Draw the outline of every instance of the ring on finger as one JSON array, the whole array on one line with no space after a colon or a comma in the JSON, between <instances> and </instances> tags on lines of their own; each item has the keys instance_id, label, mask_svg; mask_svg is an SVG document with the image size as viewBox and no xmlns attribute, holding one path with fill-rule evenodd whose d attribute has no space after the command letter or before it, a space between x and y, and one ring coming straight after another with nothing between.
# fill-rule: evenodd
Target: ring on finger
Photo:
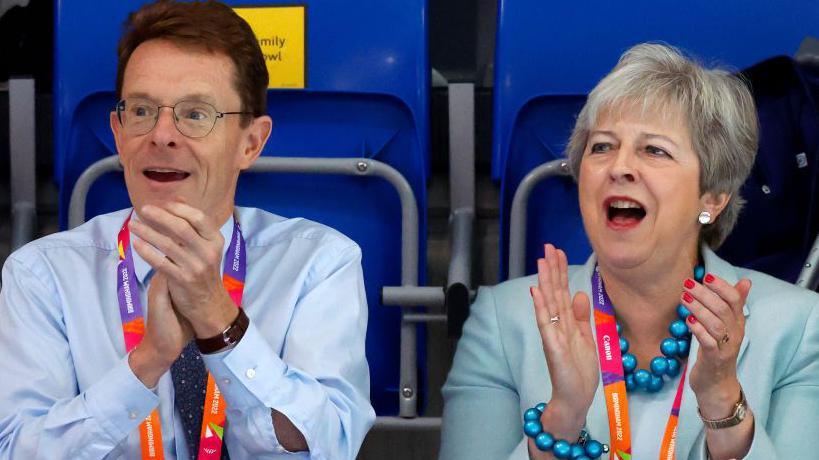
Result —
<instances>
[{"instance_id":1,"label":"ring on finger","mask_svg":"<svg viewBox=\"0 0 819 460\"><path fill-rule=\"evenodd\" d=\"M550 318L550 324L555 324L560 320L559 315L555 315Z\"/></svg>"},{"instance_id":2,"label":"ring on finger","mask_svg":"<svg viewBox=\"0 0 819 460\"><path fill-rule=\"evenodd\" d=\"M726 344L729 342L730 338L728 333L726 331L720 340L721 345L722 344Z\"/></svg>"}]
</instances>

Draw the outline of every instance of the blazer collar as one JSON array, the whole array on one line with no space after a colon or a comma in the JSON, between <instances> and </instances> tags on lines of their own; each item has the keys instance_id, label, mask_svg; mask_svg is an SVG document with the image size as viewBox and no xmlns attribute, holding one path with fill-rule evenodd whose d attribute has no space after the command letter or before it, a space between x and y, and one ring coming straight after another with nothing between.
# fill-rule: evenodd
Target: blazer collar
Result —
<instances>
[{"instance_id":1,"label":"blazer collar","mask_svg":"<svg viewBox=\"0 0 819 460\"><path fill-rule=\"evenodd\" d=\"M686 381L680 412L678 431L676 444L677 458L688 458L690 451L699 435L703 432L704 428L698 416L696 398L690 386L690 382ZM608 418L602 379L598 383L597 389L587 417L587 429L592 437L602 443L611 445ZM735 268L719 257L708 246L704 245L700 248L707 274L713 273L722 278L732 285L737 283L739 278ZM593 300L591 279L596 263L596 257L593 253L584 265L574 272L569 281L571 293L583 291ZM696 338L692 337L691 346L685 378L696 363L699 346ZM748 344L748 337L746 334L741 345L737 362L741 360ZM593 331L595 335L593 305L590 312ZM749 310L747 304L742 308L745 316L749 316ZM662 439L656 439L659 444Z\"/></svg>"}]
</instances>

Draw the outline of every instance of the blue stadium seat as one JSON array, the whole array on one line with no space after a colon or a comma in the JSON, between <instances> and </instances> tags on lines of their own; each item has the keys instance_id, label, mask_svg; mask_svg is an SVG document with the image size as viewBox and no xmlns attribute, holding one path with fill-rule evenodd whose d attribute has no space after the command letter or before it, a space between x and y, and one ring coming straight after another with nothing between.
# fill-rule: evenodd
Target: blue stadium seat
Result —
<instances>
[{"instance_id":1,"label":"blue stadium seat","mask_svg":"<svg viewBox=\"0 0 819 460\"><path fill-rule=\"evenodd\" d=\"M384 162L398 170L409 181L418 203L420 223L419 276L422 285L425 271L426 181L429 165L429 73L425 0L344 2L329 0L283 0L275 4L306 5L306 89L269 90L268 109L276 124L263 155L295 157L366 157ZM400 285L401 212L397 193L384 180L353 177L283 174L246 174L240 179L237 204L255 206L287 216L303 216L331 226L351 237L362 247L365 281L370 310L367 349L372 378L371 398L379 416L397 413L398 398L399 310L381 307L379 292L383 285ZM139 7L145 0L121 0L114 2L56 1L55 102L55 177L59 188L61 228L66 228L70 195L77 178L92 163L116 152L107 119L115 103L116 44L127 13ZM88 217L129 206L121 174L107 174L91 188L86 209ZM245 6L270 4L262 0L233 0L226 3Z\"/></svg>"},{"instance_id":2,"label":"blue stadium seat","mask_svg":"<svg viewBox=\"0 0 819 460\"><path fill-rule=\"evenodd\" d=\"M780 56L761 62L741 72L752 87L760 122L759 150L753 170L740 192L747 201L734 230L718 252L730 262L765 272L791 282L796 282L804 261L819 231L819 125L819 105L811 93L812 83L790 57Z\"/></svg>"},{"instance_id":3,"label":"blue stadium seat","mask_svg":"<svg viewBox=\"0 0 819 460\"><path fill-rule=\"evenodd\" d=\"M513 196L522 178L537 165L562 157L572 127L589 91L611 69L625 50L640 42L661 41L680 47L709 64L715 63L740 69L772 56L794 53L805 36L816 33L819 22L819 3L807 0L776 2L735 0L720 2L697 0L686 2L661 2L640 0L626 4L597 0L583 3L582 7L570 2L544 2L536 0L500 0L495 59L493 149L492 176L501 182L500 279L508 275L509 215ZM526 273L533 273L544 242L551 242L566 250L570 263L582 263L591 251L580 220L575 187L569 178L551 180L536 186L529 201L526 250Z\"/></svg>"}]
</instances>

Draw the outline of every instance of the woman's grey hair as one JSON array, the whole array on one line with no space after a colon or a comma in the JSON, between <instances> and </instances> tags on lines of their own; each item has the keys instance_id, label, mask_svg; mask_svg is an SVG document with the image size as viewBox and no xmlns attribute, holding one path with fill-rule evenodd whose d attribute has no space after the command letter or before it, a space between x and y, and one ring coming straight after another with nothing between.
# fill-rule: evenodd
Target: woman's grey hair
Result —
<instances>
[{"instance_id":1,"label":"woman's grey hair","mask_svg":"<svg viewBox=\"0 0 819 460\"><path fill-rule=\"evenodd\" d=\"M686 57L676 48L661 44L639 44L624 53L616 66L592 91L578 117L567 148L567 155L572 174L577 181L590 131L602 111L636 105L655 114L661 107L665 111L679 112L687 124L693 148L700 160L700 193L730 194L730 201L714 223L704 226L700 238L712 248L719 247L735 225L744 201L739 195L739 189L751 171L757 150L758 136L758 124L755 106L748 86L739 78L722 69L707 69L693 60Z\"/></svg>"}]
</instances>

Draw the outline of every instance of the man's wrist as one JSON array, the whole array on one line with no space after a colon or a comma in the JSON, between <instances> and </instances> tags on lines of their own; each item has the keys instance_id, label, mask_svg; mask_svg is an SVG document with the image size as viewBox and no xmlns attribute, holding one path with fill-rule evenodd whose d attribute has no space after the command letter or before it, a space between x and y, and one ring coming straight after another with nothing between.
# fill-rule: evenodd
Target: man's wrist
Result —
<instances>
[{"instance_id":1,"label":"man's wrist","mask_svg":"<svg viewBox=\"0 0 819 460\"><path fill-rule=\"evenodd\" d=\"M243 310L239 308L235 308L237 315L233 322L218 334L212 337L202 339L196 338L196 344L201 354L212 354L221 352L231 349L236 346L243 337L249 326L249 319Z\"/></svg>"},{"instance_id":2,"label":"man's wrist","mask_svg":"<svg viewBox=\"0 0 819 460\"><path fill-rule=\"evenodd\" d=\"M148 389L152 389L156 387L161 376L169 369L171 364L166 364L160 356L147 347L138 346L128 354L128 364L134 374Z\"/></svg>"},{"instance_id":3,"label":"man's wrist","mask_svg":"<svg viewBox=\"0 0 819 460\"><path fill-rule=\"evenodd\" d=\"M188 318L194 331L195 339L207 339L219 335L232 324L236 319L238 315L238 309L226 294L226 298L218 303L218 306L205 313L194 318Z\"/></svg>"}]
</instances>

